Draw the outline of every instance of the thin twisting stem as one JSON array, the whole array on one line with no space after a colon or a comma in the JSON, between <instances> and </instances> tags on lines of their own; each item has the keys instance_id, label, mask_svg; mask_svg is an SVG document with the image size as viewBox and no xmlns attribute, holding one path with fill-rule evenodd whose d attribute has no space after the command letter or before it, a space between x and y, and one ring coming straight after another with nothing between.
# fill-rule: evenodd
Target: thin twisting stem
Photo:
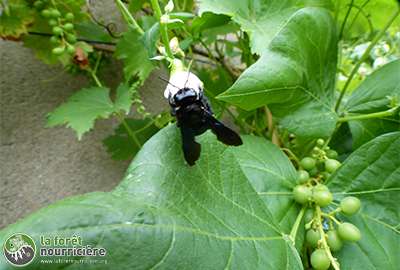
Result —
<instances>
[{"instance_id":1,"label":"thin twisting stem","mask_svg":"<svg viewBox=\"0 0 400 270\"><path fill-rule=\"evenodd\" d=\"M161 21L162 13L158 0L151 0L151 4L153 8L155 15L160 24L160 32L163 44L164 44L166 53L168 58L170 58L169 60L175 59L174 58L173 54L169 45L169 39L167 25Z\"/></svg>"},{"instance_id":2,"label":"thin twisting stem","mask_svg":"<svg viewBox=\"0 0 400 270\"><path fill-rule=\"evenodd\" d=\"M341 92L336 104L335 109L336 113L337 112L340 106L342 100L353 78L357 72L362 63L367 59L372 49L377 43L397 17L400 13L400 9L399 7L395 13L394 13L385 26L375 37L365 51L357 63L354 67Z\"/></svg>"},{"instance_id":3,"label":"thin twisting stem","mask_svg":"<svg viewBox=\"0 0 400 270\"><path fill-rule=\"evenodd\" d=\"M144 34L144 32L143 30L136 21L131 14L124 4L121 0L115 0L116 3L122 15L122 16L126 22L131 28L136 29L140 34Z\"/></svg>"}]
</instances>

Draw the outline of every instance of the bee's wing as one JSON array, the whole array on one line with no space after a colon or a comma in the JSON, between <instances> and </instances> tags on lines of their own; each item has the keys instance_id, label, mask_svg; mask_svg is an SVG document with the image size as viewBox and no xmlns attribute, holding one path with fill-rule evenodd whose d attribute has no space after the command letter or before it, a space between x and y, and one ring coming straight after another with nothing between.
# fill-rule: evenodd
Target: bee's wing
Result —
<instances>
[{"instance_id":1,"label":"bee's wing","mask_svg":"<svg viewBox=\"0 0 400 270\"><path fill-rule=\"evenodd\" d=\"M193 130L184 126L180 126L181 133L182 139L182 147L185 159L190 166L193 166L198 159L199 159L201 150L201 145L195 141L195 134Z\"/></svg>"},{"instance_id":2,"label":"bee's wing","mask_svg":"<svg viewBox=\"0 0 400 270\"><path fill-rule=\"evenodd\" d=\"M212 131L217 137L217 139L225 144L234 146L238 146L243 144L243 143L239 135L234 131L226 126L211 115L210 113L206 112L206 115L208 123L209 124Z\"/></svg>"}]
</instances>

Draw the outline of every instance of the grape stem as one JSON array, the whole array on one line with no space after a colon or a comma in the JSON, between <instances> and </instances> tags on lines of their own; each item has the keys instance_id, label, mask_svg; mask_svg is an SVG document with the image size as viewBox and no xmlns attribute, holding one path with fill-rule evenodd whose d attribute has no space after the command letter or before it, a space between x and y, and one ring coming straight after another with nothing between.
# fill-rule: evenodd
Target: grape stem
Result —
<instances>
[{"instance_id":1,"label":"grape stem","mask_svg":"<svg viewBox=\"0 0 400 270\"><path fill-rule=\"evenodd\" d=\"M144 34L144 32L143 30L136 21L131 14L124 4L121 0L115 0L115 2L122 15L123 18L129 26L130 28L135 29L142 35Z\"/></svg>"},{"instance_id":2,"label":"grape stem","mask_svg":"<svg viewBox=\"0 0 400 270\"><path fill-rule=\"evenodd\" d=\"M173 58L174 60L174 56L171 49L169 44L169 40L167 24L161 21L162 13L158 0L151 0L151 4L153 8L156 19L159 21L160 25L160 32L163 44L164 44L166 54L169 59L170 63Z\"/></svg>"},{"instance_id":3,"label":"grape stem","mask_svg":"<svg viewBox=\"0 0 400 270\"><path fill-rule=\"evenodd\" d=\"M400 106L397 106L395 107L385 111L378 112L366 114L354 115L346 116L338 119L338 122L346 122L356 120L361 120L377 118L381 118L394 115L396 112L400 107Z\"/></svg>"},{"instance_id":4,"label":"grape stem","mask_svg":"<svg viewBox=\"0 0 400 270\"><path fill-rule=\"evenodd\" d=\"M294 246L295 244L296 236L302 219L304 215L306 207L304 206L303 206L300 211L296 219L289 236L293 244Z\"/></svg>"},{"instance_id":5,"label":"grape stem","mask_svg":"<svg viewBox=\"0 0 400 270\"><path fill-rule=\"evenodd\" d=\"M323 229L322 222L322 218L323 214L321 210L320 206L316 205L316 213L318 222L317 225L318 229L320 233L321 237L320 241L322 245L322 247L325 251L331 263L332 267L336 270L340 270L340 268L339 264L335 258L333 256L328 245L325 237L325 233Z\"/></svg>"}]
</instances>

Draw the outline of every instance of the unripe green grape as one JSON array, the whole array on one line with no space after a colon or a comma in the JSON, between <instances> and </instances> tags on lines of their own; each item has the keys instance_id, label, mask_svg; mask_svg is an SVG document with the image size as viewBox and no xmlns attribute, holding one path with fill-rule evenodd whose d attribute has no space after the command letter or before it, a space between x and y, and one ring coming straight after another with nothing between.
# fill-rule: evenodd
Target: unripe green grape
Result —
<instances>
[{"instance_id":1,"label":"unripe green grape","mask_svg":"<svg viewBox=\"0 0 400 270\"><path fill-rule=\"evenodd\" d=\"M313 193L313 198L316 204L320 206L320 207L324 207L329 205L333 200L333 196L331 192L327 191L318 191Z\"/></svg>"},{"instance_id":2,"label":"unripe green grape","mask_svg":"<svg viewBox=\"0 0 400 270\"><path fill-rule=\"evenodd\" d=\"M341 239L354 242L359 241L361 238L361 233L358 228L354 225L350 223L346 223L346 222L339 225L337 230L339 235Z\"/></svg>"},{"instance_id":3,"label":"unripe green grape","mask_svg":"<svg viewBox=\"0 0 400 270\"><path fill-rule=\"evenodd\" d=\"M317 185L313 187L313 191L315 192L322 191L329 191L329 189L326 185L322 184L317 184Z\"/></svg>"},{"instance_id":4,"label":"unripe green grape","mask_svg":"<svg viewBox=\"0 0 400 270\"><path fill-rule=\"evenodd\" d=\"M342 248L343 244L343 243L340 238L336 230L329 230L327 233L327 242L331 250L335 252L340 250Z\"/></svg>"},{"instance_id":5,"label":"unripe green grape","mask_svg":"<svg viewBox=\"0 0 400 270\"><path fill-rule=\"evenodd\" d=\"M48 22L49 25L52 26L56 26L58 24L57 20L53 19L50 19Z\"/></svg>"},{"instance_id":6,"label":"unripe green grape","mask_svg":"<svg viewBox=\"0 0 400 270\"><path fill-rule=\"evenodd\" d=\"M349 197L345 197L340 203L340 207L342 212L347 215L352 215L358 212L359 208L360 210L361 203L359 199L355 197L351 196Z\"/></svg>"},{"instance_id":7,"label":"unripe green grape","mask_svg":"<svg viewBox=\"0 0 400 270\"><path fill-rule=\"evenodd\" d=\"M314 211L311 209L307 209L305 212L304 217L305 223L309 223L313 220L314 216Z\"/></svg>"},{"instance_id":8,"label":"unripe green grape","mask_svg":"<svg viewBox=\"0 0 400 270\"><path fill-rule=\"evenodd\" d=\"M318 171L317 167L314 168L309 171L310 176L314 177L317 176L319 171Z\"/></svg>"},{"instance_id":9,"label":"unripe green grape","mask_svg":"<svg viewBox=\"0 0 400 270\"><path fill-rule=\"evenodd\" d=\"M309 245L314 248L316 248L318 245L318 241L321 239L321 235L319 231L314 229L311 229L306 232L306 240Z\"/></svg>"},{"instance_id":10,"label":"unripe green grape","mask_svg":"<svg viewBox=\"0 0 400 270\"><path fill-rule=\"evenodd\" d=\"M57 47L53 49L52 52L53 54L57 55L61 55L64 51L65 48L63 47Z\"/></svg>"},{"instance_id":11,"label":"unripe green grape","mask_svg":"<svg viewBox=\"0 0 400 270\"><path fill-rule=\"evenodd\" d=\"M65 30L70 31L74 29L74 25L71 23L66 23L63 27Z\"/></svg>"},{"instance_id":12,"label":"unripe green grape","mask_svg":"<svg viewBox=\"0 0 400 270\"><path fill-rule=\"evenodd\" d=\"M304 170L300 170L298 171L297 172L297 179L298 183L303 184L307 182L308 182L308 181L310 177L308 172Z\"/></svg>"},{"instance_id":13,"label":"unripe green grape","mask_svg":"<svg viewBox=\"0 0 400 270\"><path fill-rule=\"evenodd\" d=\"M54 35L59 36L63 33L63 29L60 27L56 26L52 28L52 31Z\"/></svg>"},{"instance_id":14,"label":"unripe green grape","mask_svg":"<svg viewBox=\"0 0 400 270\"><path fill-rule=\"evenodd\" d=\"M68 13L65 15L65 19L68 21L72 21L74 18L74 14L72 13Z\"/></svg>"},{"instance_id":15,"label":"unripe green grape","mask_svg":"<svg viewBox=\"0 0 400 270\"><path fill-rule=\"evenodd\" d=\"M332 173L338 169L340 167L341 163L339 161L332 159L327 159L325 162L325 168L327 172Z\"/></svg>"},{"instance_id":16,"label":"unripe green grape","mask_svg":"<svg viewBox=\"0 0 400 270\"><path fill-rule=\"evenodd\" d=\"M317 143L318 146L323 146L325 142L321 137L320 139L318 139L316 143Z\"/></svg>"},{"instance_id":17,"label":"unripe green grape","mask_svg":"<svg viewBox=\"0 0 400 270\"><path fill-rule=\"evenodd\" d=\"M73 34L67 33L66 36L67 41L72 44L76 43L77 39L75 35Z\"/></svg>"},{"instance_id":18,"label":"unripe green grape","mask_svg":"<svg viewBox=\"0 0 400 270\"><path fill-rule=\"evenodd\" d=\"M38 1L34 2L34 7L39 10L40 9L44 7L44 3L41 1Z\"/></svg>"},{"instance_id":19,"label":"unripe green grape","mask_svg":"<svg viewBox=\"0 0 400 270\"><path fill-rule=\"evenodd\" d=\"M327 150L326 152L326 156L331 159L337 159L338 155L338 153L334 150Z\"/></svg>"},{"instance_id":20,"label":"unripe green grape","mask_svg":"<svg viewBox=\"0 0 400 270\"><path fill-rule=\"evenodd\" d=\"M50 10L46 9L45 9L41 11L41 15L46 18L48 18L52 15L51 14Z\"/></svg>"},{"instance_id":21,"label":"unripe green grape","mask_svg":"<svg viewBox=\"0 0 400 270\"><path fill-rule=\"evenodd\" d=\"M325 171L320 173L322 174L321 175L323 178L324 179L326 180L327 179L331 176L331 174Z\"/></svg>"},{"instance_id":22,"label":"unripe green grape","mask_svg":"<svg viewBox=\"0 0 400 270\"><path fill-rule=\"evenodd\" d=\"M54 44L56 44L60 42L59 38L55 36L53 36L50 38L50 42Z\"/></svg>"},{"instance_id":23,"label":"unripe green grape","mask_svg":"<svg viewBox=\"0 0 400 270\"><path fill-rule=\"evenodd\" d=\"M50 12L50 16L54 18L57 18L61 16L61 13L56 9L51 9Z\"/></svg>"},{"instance_id":24,"label":"unripe green grape","mask_svg":"<svg viewBox=\"0 0 400 270\"><path fill-rule=\"evenodd\" d=\"M67 47L67 51L70 55L71 54L75 53L75 49L76 50L74 46L70 45L68 45Z\"/></svg>"},{"instance_id":25,"label":"unripe green grape","mask_svg":"<svg viewBox=\"0 0 400 270\"><path fill-rule=\"evenodd\" d=\"M327 270L330 266L330 260L328 256L325 251L326 250L320 249L316 249L311 255L311 259L310 257L312 267L317 270Z\"/></svg>"},{"instance_id":26,"label":"unripe green grape","mask_svg":"<svg viewBox=\"0 0 400 270\"><path fill-rule=\"evenodd\" d=\"M306 203L311 199L312 193L311 188L303 185L298 185L293 189L293 193L294 199L295 201L301 204L305 204Z\"/></svg>"},{"instance_id":27,"label":"unripe green grape","mask_svg":"<svg viewBox=\"0 0 400 270\"><path fill-rule=\"evenodd\" d=\"M309 171L310 170L314 168L316 164L316 160L310 157L307 157L303 158L300 162L300 164L304 169Z\"/></svg>"}]
</instances>

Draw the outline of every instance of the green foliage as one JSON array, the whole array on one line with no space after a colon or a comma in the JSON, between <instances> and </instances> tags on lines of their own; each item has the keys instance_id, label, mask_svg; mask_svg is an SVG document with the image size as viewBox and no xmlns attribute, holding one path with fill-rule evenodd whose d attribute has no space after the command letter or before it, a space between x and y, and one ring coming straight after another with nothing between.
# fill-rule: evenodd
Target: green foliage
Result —
<instances>
[{"instance_id":1,"label":"green foliage","mask_svg":"<svg viewBox=\"0 0 400 270\"><path fill-rule=\"evenodd\" d=\"M79 140L81 139L83 134L93 128L95 120L98 118L107 118L114 113L119 113L120 111L129 112L131 101L129 97L129 87L125 85L120 85L117 90L117 96L114 103L111 101L110 96L109 89L105 87L94 87L82 89L69 98L67 102L62 105L49 114L47 126L65 125L65 124L76 131Z\"/></svg>"},{"instance_id":2,"label":"green foliage","mask_svg":"<svg viewBox=\"0 0 400 270\"><path fill-rule=\"evenodd\" d=\"M24 0L14 0L13 3L8 3L10 4L5 3L5 5L0 12L0 37L5 38L18 38L22 34L27 33L27 25L33 22L33 13Z\"/></svg>"},{"instance_id":3,"label":"green foliage","mask_svg":"<svg viewBox=\"0 0 400 270\"><path fill-rule=\"evenodd\" d=\"M133 134L130 134L124 124L120 124L116 130L114 134L106 138L103 142L107 149L113 159L118 160L131 160L136 154L140 150L141 146L159 130L155 125L154 121L150 119L126 119L126 125L128 125ZM132 139L131 135L135 136L135 139Z\"/></svg>"},{"instance_id":4,"label":"green foliage","mask_svg":"<svg viewBox=\"0 0 400 270\"><path fill-rule=\"evenodd\" d=\"M115 0L129 31L109 34L113 30L99 22L85 20L90 15L80 10L85 1L56 1L23 4L26 15L11 19L5 11L1 16L0 34L8 27L30 47L46 63L61 62L67 70L88 75L96 85L80 90L48 116L48 126L65 125L75 130L79 138L93 127L96 119L117 116L119 123L114 133L103 141L112 158L120 160L135 158L120 185L110 193L92 193L60 201L0 231L0 242L12 232L26 232L37 240L40 234L81 235L87 245L103 245L107 250L109 267L115 269L310 269L395 269L400 263L399 205L394 203L399 196L400 102L400 56L398 24L400 10L389 0L363 1L287 0L220 0L182 1L125 1ZM200 77L216 117L230 120L240 128L243 146L228 147L219 142L210 131L195 138L201 145L201 156L194 167L187 166L183 158L181 137L170 112L148 113L138 90L153 70L163 64L171 70L178 62ZM97 74L110 60L109 51L116 51L112 56L123 61L124 82L113 92L103 84ZM36 260L29 269L61 269L75 267L68 264L44 267ZM126 118L133 106L142 119ZM26 35L27 31L37 31L51 36ZM1 256L0 268L9 269ZM25 19L33 17L31 24Z\"/></svg>"},{"instance_id":5,"label":"green foliage","mask_svg":"<svg viewBox=\"0 0 400 270\"><path fill-rule=\"evenodd\" d=\"M124 60L124 74L126 79L129 79L133 76L138 76L139 80L144 81L150 73L153 70L154 66L149 59L149 54L143 43L143 36L135 30L130 31L125 33L118 43L116 49L115 54L116 58Z\"/></svg>"},{"instance_id":6,"label":"green foliage","mask_svg":"<svg viewBox=\"0 0 400 270\"><path fill-rule=\"evenodd\" d=\"M400 160L397 155L400 147L400 132L395 132L378 137L357 149L354 153L347 158L343 165L327 184L338 199L348 195L354 196L360 199L363 205L359 215L347 219L356 225L363 233L360 241L353 245L347 245L337 254L343 270L353 267L355 258L357 258L357 269L396 269L399 264L399 245L400 233L398 229L400 208L399 204L395 203L400 195L400 184L398 180L400 176Z\"/></svg>"},{"instance_id":7,"label":"green foliage","mask_svg":"<svg viewBox=\"0 0 400 270\"><path fill-rule=\"evenodd\" d=\"M200 140L203 146L203 157L193 170L185 165L179 146L179 133L176 127L171 125L157 134L145 145L129 168L126 177L116 190L110 193L93 193L61 201L51 207L43 209L19 223L9 227L0 233L1 241L11 232L16 230L28 233L38 242L39 235L46 233L61 235L75 234L82 236L86 244L95 245L102 239L101 245L109 251L108 266L117 269L145 269L156 266L163 268L186 269L221 269L225 267L236 269L265 269L266 265L273 269L302 269L300 258L287 237L283 235L281 229L272 219L267 206L258 195L242 170L233 151L215 140L215 136L210 133L201 136ZM34 269L40 265L37 260L26 269ZM0 264L4 270L9 268L1 257ZM282 156L277 149L270 154ZM56 267L66 267L66 264L60 264Z\"/></svg>"}]
</instances>

